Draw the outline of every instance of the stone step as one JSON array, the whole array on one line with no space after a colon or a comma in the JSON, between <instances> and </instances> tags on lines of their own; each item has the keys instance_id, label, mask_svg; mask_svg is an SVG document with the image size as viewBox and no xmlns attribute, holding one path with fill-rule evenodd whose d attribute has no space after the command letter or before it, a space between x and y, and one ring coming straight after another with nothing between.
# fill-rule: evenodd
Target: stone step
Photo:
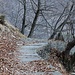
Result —
<instances>
[{"instance_id":1,"label":"stone step","mask_svg":"<svg viewBox=\"0 0 75 75\"><path fill-rule=\"evenodd\" d=\"M39 48L44 46L49 43L34 43L36 44L32 44L25 46L21 46L20 50L19 48L20 55L17 57L23 62L28 62L36 60L38 60L42 59L36 52L38 49Z\"/></svg>"},{"instance_id":2,"label":"stone step","mask_svg":"<svg viewBox=\"0 0 75 75\"><path fill-rule=\"evenodd\" d=\"M19 58L20 58L22 62L28 62L36 60L40 60L42 58L40 56L36 55L26 55L24 56L19 56Z\"/></svg>"},{"instance_id":3,"label":"stone step","mask_svg":"<svg viewBox=\"0 0 75 75\"><path fill-rule=\"evenodd\" d=\"M63 75L59 72L57 71L54 71L50 72L32 72L34 73L30 72L25 72L21 74L24 75L24 74L27 75L47 75L45 74L50 75Z\"/></svg>"}]
</instances>

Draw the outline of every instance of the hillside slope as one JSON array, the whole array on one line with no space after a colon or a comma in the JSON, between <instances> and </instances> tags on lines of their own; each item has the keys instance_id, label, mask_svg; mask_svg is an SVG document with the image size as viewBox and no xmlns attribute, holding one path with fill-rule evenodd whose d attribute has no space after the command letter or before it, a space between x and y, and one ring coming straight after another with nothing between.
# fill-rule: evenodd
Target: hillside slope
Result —
<instances>
[{"instance_id":1,"label":"hillside slope","mask_svg":"<svg viewBox=\"0 0 75 75\"><path fill-rule=\"evenodd\" d=\"M1 23L1 18L0 20L0 75L12 75L10 74L14 75L13 74L15 67L14 65L19 62L15 62L17 61L15 57L15 53L17 49L16 50L17 46L17 42L18 42L20 38L27 38L19 32L19 30L6 21L3 22L5 23Z\"/></svg>"},{"instance_id":2,"label":"hillside slope","mask_svg":"<svg viewBox=\"0 0 75 75\"><path fill-rule=\"evenodd\" d=\"M4 23L0 23L0 75L59 75L57 74L62 75L69 75L66 72L66 70L64 70L62 65L58 62L50 59L48 60L41 59L41 56L40 58L39 60L39 56L36 52L36 49L37 51L39 47L43 47L42 46L47 44L49 42L46 40L41 40L37 39L27 38L19 32L19 30L6 21ZM27 63L22 61L23 60L28 61ZM21 37L21 41L20 39ZM51 69L50 67L51 65ZM22 43L23 42L25 43Z\"/></svg>"},{"instance_id":3,"label":"hillside slope","mask_svg":"<svg viewBox=\"0 0 75 75\"><path fill-rule=\"evenodd\" d=\"M0 34L4 33L3 32L7 33L11 33L12 36L16 38L23 38L21 37L25 38L25 36L21 34L18 28L16 28L12 25L6 21L5 20L5 24L0 24Z\"/></svg>"}]
</instances>

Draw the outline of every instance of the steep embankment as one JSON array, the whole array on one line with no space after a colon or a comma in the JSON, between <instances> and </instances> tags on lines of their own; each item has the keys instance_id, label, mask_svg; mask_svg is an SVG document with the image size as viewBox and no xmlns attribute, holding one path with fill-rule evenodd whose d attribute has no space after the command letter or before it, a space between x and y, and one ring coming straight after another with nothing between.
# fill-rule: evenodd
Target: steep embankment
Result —
<instances>
[{"instance_id":1,"label":"steep embankment","mask_svg":"<svg viewBox=\"0 0 75 75\"><path fill-rule=\"evenodd\" d=\"M24 37L25 39L25 36L21 34L18 28L16 28L12 25L6 21L5 20L5 24L0 24L0 34L5 33L10 33L12 37L16 38L20 38Z\"/></svg>"},{"instance_id":2,"label":"steep embankment","mask_svg":"<svg viewBox=\"0 0 75 75\"><path fill-rule=\"evenodd\" d=\"M45 59L41 60L43 59L36 53L36 49L37 51L39 47L43 47L43 45L45 45L49 42L47 41L40 40L36 39L38 40L32 39L25 39L26 37L20 33L18 29L13 26L6 21L4 23L0 23L0 75L69 75L67 74L66 74L65 70L62 69L62 65L58 62L56 63L55 61L50 59L51 60L43 60ZM16 50L16 49L19 44L21 48L21 50ZM19 39L22 38L21 40ZM20 53L19 55L17 54ZM17 60L18 59L20 60Z\"/></svg>"},{"instance_id":3,"label":"steep embankment","mask_svg":"<svg viewBox=\"0 0 75 75\"><path fill-rule=\"evenodd\" d=\"M14 75L14 72L16 68L15 65L18 63L15 57L16 47L17 49L17 43L20 38L24 37L25 39L25 36L20 33L18 29L13 26L6 21L3 22L5 23L1 23L1 18L0 21L0 75Z\"/></svg>"}]
</instances>

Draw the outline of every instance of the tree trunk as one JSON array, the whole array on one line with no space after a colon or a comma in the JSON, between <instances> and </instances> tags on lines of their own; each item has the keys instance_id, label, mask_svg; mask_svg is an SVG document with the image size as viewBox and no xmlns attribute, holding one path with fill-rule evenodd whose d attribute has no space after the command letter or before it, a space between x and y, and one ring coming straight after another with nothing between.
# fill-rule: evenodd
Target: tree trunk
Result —
<instances>
[{"instance_id":1,"label":"tree trunk","mask_svg":"<svg viewBox=\"0 0 75 75\"><path fill-rule=\"evenodd\" d=\"M55 40L59 40L64 41L64 39L62 33L60 31L60 34L59 32L55 38Z\"/></svg>"},{"instance_id":2,"label":"tree trunk","mask_svg":"<svg viewBox=\"0 0 75 75\"><path fill-rule=\"evenodd\" d=\"M28 37L31 37L34 31L34 29L36 25L37 19L39 14L39 10L37 10L35 17L32 24L31 29L29 33Z\"/></svg>"},{"instance_id":3,"label":"tree trunk","mask_svg":"<svg viewBox=\"0 0 75 75\"><path fill-rule=\"evenodd\" d=\"M35 14L35 16L30 30L28 37L31 37L34 31L34 29L36 25L37 20L39 15L40 9L40 0L38 0L38 8Z\"/></svg>"},{"instance_id":4,"label":"tree trunk","mask_svg":"<svg viewBox=\"0 0 75 75\"><path fill-rule=\"evenodd\" d=\"M24 30L26 26L25 26L26 14L26 0L24 0L24 12L23 16L22 25L21 33L24 34Z\"/></svg>"},{"instance_id":5,"label":"tree trunk","mask_svg":"<svg viewBox=\"0 0 75 75\"><path fill-rule=\"evenodd\" d=\"M63 56L65 53L65 55L69 55L70 51L75 45L75 38L74 40L68 43L66 48L65 51L62 52Z\"/></svg>"},{"instance_id":6,"label":"tree trunk","mask_svg":"<svg viewBox=\"0 0 75 75\"><path fill-rule=\"evenodd\" d=\"M66 48L65 51L64 51L61 53L57 54L58 57L60 61L69 73L71 71L73 70L73 67L75 63L75 52L73 55L69 55L70 51L75 45L75 38L74 40L68 43Z\"/></svg>"}]
</instances>

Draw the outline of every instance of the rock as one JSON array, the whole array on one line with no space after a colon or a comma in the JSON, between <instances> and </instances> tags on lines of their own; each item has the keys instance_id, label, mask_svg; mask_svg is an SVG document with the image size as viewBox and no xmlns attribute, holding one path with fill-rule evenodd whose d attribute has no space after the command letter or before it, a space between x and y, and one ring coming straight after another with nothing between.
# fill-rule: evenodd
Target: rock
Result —
<instances>
[{"instance_id":1,"label":"rock","mask_svg":"<svg viewBox=\"0 0 75 75\"><path fill-rule=\"evenodd\" d=\"M50 55L51 49L55 49L61 52L65 50L66 46L66 43L62 41L58 41L50 40L48 44L47 45L42 47L43 48L39 48L38 52L37 50L38 56L39 54L42 58L46 59L49 59L50 57Z\"/></svg>"}]
</instances>

